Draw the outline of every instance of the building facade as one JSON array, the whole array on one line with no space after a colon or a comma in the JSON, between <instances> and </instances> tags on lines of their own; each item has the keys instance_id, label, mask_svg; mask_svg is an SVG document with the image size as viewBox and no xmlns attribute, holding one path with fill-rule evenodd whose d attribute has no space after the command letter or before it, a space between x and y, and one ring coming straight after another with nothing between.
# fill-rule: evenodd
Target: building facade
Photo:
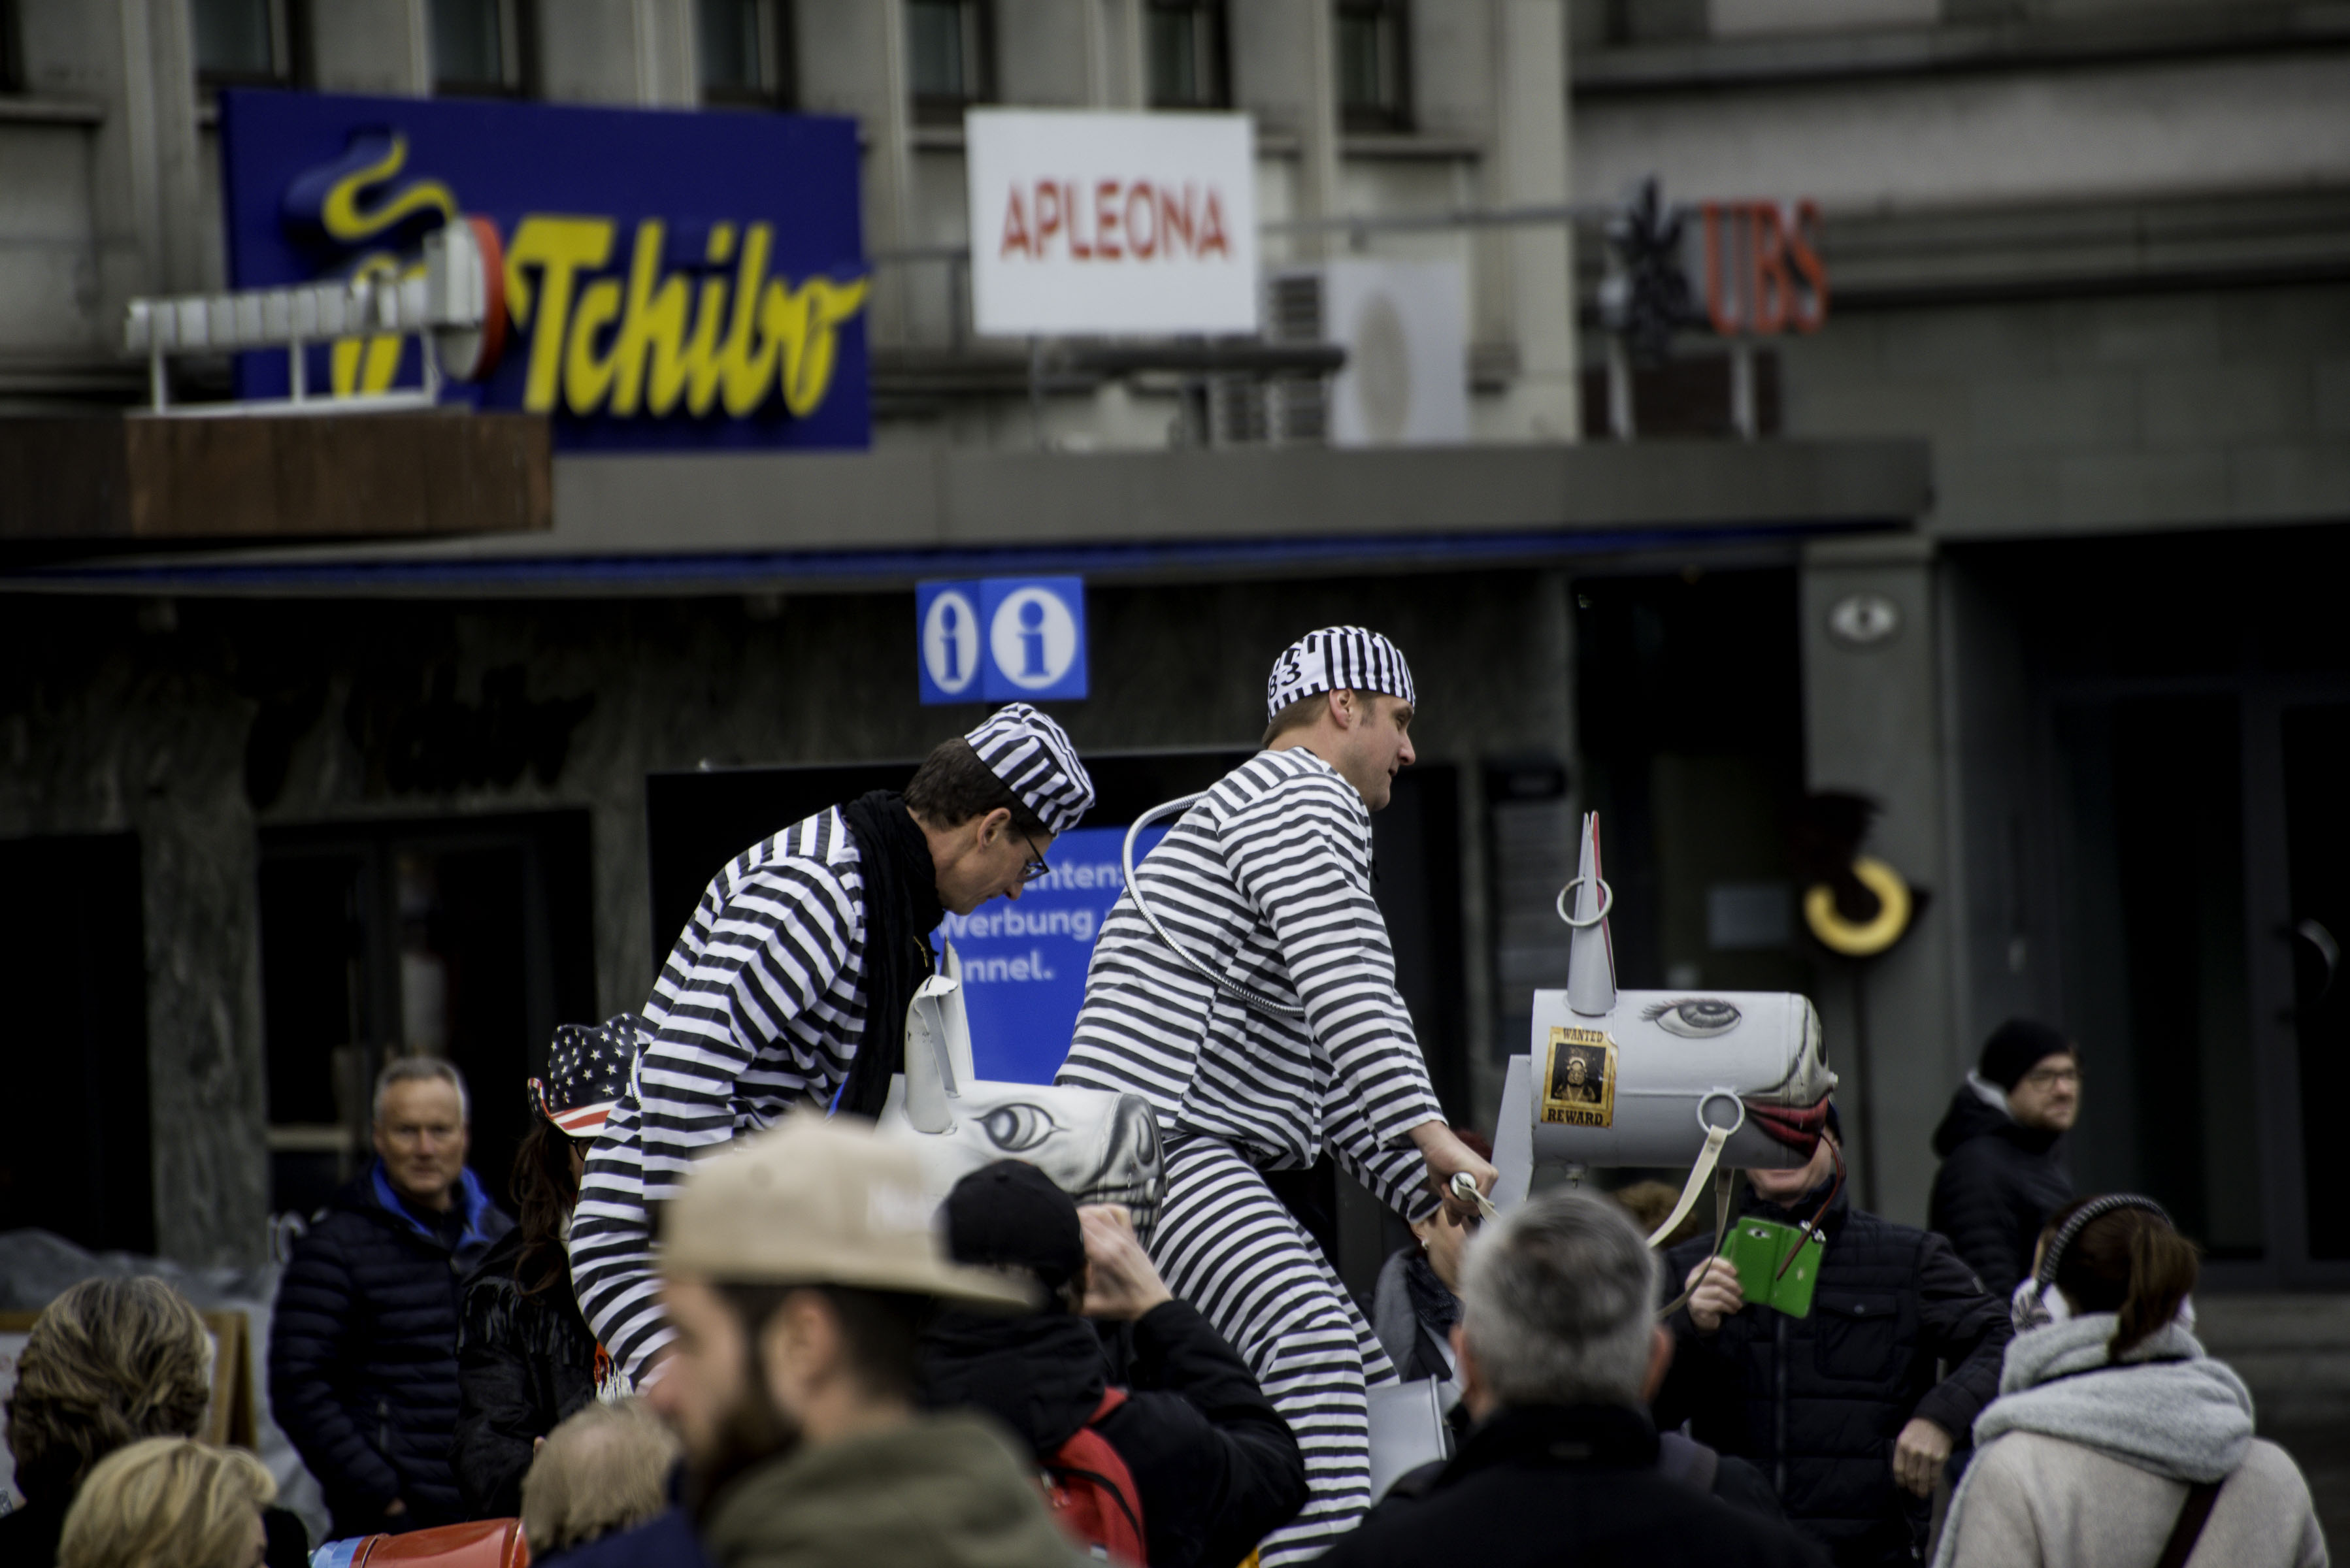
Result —
<instances>
[{"instance_id":1,"label":"building facade","mask_svg":"<svg viewBox=\"0 0 2350 1568\"><path fill-rule=\"evenodd\" d=\"M468 1067L493 1144L553 1023L640 1006L655 966L647 775L745 764L910 761L970 715L915 706L910 585L922 576L1075 569L1093 584L1093 696L1062 713L1089 752L1249 746L1264 665L1298 629L1345 619L1395 634L1420 678L1429 875L1416 996L1458 1115L1488 1122L1534 984L1557 983L1564 946L1550 910L1577 809L1601 810L1627 984L1801 988L1819 999L1870 1199L1921 1220L1935 1119L1987 1030L2020 1012L2074 1028L2090 1071L2082 1180L2158 1191L2242 1286L2350 1282L2350 1253L2312 1196L2311 1126L2344 1024L2322 994L2345 870L2328 826L2350 657L2325 596L2350 510L2349 35L2312 8L1936 0L8 0L0 155L0 398L15 414L110 416L146 394L146 367L114 352L127 301L225 284L217 94L226 87L853 117L869 277L870 452L553 455L549 527L426 540L200 539L90 552L26 519L0 541L0 820L22 992L51 998L33 1030L96 1044L45 1070L88 1202L43 1210L20 1157L10 1218L201 1261L255 1256L267 1220L354 1158L359 1085L386 1050L440 1050ZM1449 260L1466 280L1468 444L1356 450L1217 424L1231 380L1095 344L984 341L970 328L962 109L972 104L1247 110L1269 271L1353 259ZM1634 440L1611 436L1598 209L1653 176L1669 200L1816 201L1827 322L1762 347L1752 440L1733 433L1730 358L1697 333L1628 379ZM1929 895L1898 946L1861 966L1804 934L1794 826L1821 790L1878 803L1867 846ZM225 396L226 362L179 361L177 393Z\"/></svg>"}]
</instances>

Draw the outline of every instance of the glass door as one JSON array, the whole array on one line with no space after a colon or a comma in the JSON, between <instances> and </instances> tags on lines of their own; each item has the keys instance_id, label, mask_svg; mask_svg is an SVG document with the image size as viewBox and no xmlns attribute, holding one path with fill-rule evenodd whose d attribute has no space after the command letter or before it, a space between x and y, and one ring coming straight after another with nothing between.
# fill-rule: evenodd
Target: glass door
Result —
<instances>
[{"instance_id":1,"label":"glass door","mask_svg":"<svg viewBox=\"0 0 2350 1568\"><path fill-rule=\"evenodd\" d=\"M2327 1158L2307 1157L2333 1149L2342 1138L2341 1110L2350 1103L2350 981L2341 975L2344 939L2350 939L2350 701L2288 702L2281 707L2278 728L2284 813L2284 911L2267 935L2291 951L2290 1001L2276 1012L2289 1037L2297 1090L2299 1142L2304 1154L2297 1185L2305 1268L2293 1270L2314 1282L2350 1275L2350 1211Z\"/></svg>"}]
</instances>

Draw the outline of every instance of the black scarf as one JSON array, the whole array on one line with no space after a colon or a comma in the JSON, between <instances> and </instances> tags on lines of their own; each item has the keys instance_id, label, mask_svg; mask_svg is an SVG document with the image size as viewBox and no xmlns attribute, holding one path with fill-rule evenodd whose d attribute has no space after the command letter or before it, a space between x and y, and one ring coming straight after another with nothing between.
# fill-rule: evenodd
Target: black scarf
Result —
<instances>
[{"instance_id":1,"label":"black scarf","mask_svg":"<svg viewBox=\"0 0 2350 1568\"><path fill-rule=\"evenodd\" d=\"M839 808L861 858L866 920L864 960L865 1029L837 1108L877 1118L886 1100L892 1075L902 1070L906 1018L913 995L934 967L927 939L943 919L928 839L896 792L873 791Z\"/></svg>"}]
</instances>

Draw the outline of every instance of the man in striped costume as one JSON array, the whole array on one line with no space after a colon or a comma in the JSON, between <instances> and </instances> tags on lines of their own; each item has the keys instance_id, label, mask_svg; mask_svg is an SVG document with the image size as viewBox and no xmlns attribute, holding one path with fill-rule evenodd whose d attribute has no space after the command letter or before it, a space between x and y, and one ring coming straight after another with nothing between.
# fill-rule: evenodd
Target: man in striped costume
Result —
<instances>
[{"instance_id":1,"label":"man in striped costume","mask_svg":"<svg viewBox=\"0 0 2350 1568\"><path fill-rule=\"evenodd\" d=\"M1368 1501L1367 1384L1395 1376L1380 1344L1315 1242L1269 1189L1260 1171L1309 1167L1323 1151L1409 1219L1435 1209L1439 1184L1465 1170L1489 1189L1493 1169L1453 1137L1433 1093L1395 976L1392 948L1370 888L1370 813L1388 805L1395 773L1412 762L1413 686L1403 657L1384 636L1344 626L1310 633L1280 656L1269 679L1266 748L1192 805L1143 864L1101 928L1070 1053L1058 1083L1143 1095L1156 1106L1167 1141L1169 1192L1151 1250L1171 1289L1201 1309L1242 1353L1300 1440L1312 1494L1300 1517L1263 1543L1266 1567L1308 1560L1360 1520Z\"/></svg>"},{"instance_id":2,"label":"man in striped costume","mask_svg":"<svg viewBox=\"0 0 2350 1568\"><path fill-rule=\"evenodd\" d=\"M589 1157L570 1236L573 1284L583 1314L606 1350L632 1380L642 1381L670 1342L650 1257L655 1207L674 1194L698 1152L774 1123L804 1101L875 1116L902 1061L906 1008L931 965L928 939L947 910L965 915L998 895L1017 900L1024 883L1043 873L1049 846L1093 804L1093 786L1065 732L1051 718L1017 702L934 750L900 794L881 790L817 814L745 850L712 880L664 967L644 1013L646 1038L633 1091L614 1107Z\"/></svg>"}]
</instances>

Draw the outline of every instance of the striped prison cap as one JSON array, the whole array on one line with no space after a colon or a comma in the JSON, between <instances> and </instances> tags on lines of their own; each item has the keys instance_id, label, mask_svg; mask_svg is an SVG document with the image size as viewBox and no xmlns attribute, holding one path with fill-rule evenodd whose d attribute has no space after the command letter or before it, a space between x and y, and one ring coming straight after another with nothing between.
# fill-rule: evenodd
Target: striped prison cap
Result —
<instances>
[{"instance_id":1,"label":"striped prison cap","mask_svg":"<svg viewBox=\"0 0 2350 1568\"><path fill-rule=\"evenodd\" d=\"M1341 626L1309 632L1277 658L1267 680L1267 717L1271 719L1290 704L1305 697L1333 691L1366 691L1392 696L1417 704L1411 677L1403 655L1386 637L1361 628Z\"/></svg>"},{"instance_id":2,"label":"striped prison cap","mask_svg":"<svg viewBox=\"0 0 2350 1568\"><path fill-rule=\"evenodd\" d=\"M964 737L981 760L1055 835L1074 827L1096 799L1094 787L1067 735L1055 721L1026 703L1014 702L997 711Z\"/></svg>"},{"instance_id":3,"label":"striped prison cap","mask_svg":"<svg viewBox=\"0 0 2350 1568\"><path fill-rule=\"evenodd\" d=\"M651 1033L644 1019L624 1012L599 1025L567 1024L557 1026L549 1053L546 1077L530 1079L529 1086L535 1108L568 1137L591 1139L600 1132L610 1111L629 1090L640 1034Z\"/></svg>"}]
</instances>

